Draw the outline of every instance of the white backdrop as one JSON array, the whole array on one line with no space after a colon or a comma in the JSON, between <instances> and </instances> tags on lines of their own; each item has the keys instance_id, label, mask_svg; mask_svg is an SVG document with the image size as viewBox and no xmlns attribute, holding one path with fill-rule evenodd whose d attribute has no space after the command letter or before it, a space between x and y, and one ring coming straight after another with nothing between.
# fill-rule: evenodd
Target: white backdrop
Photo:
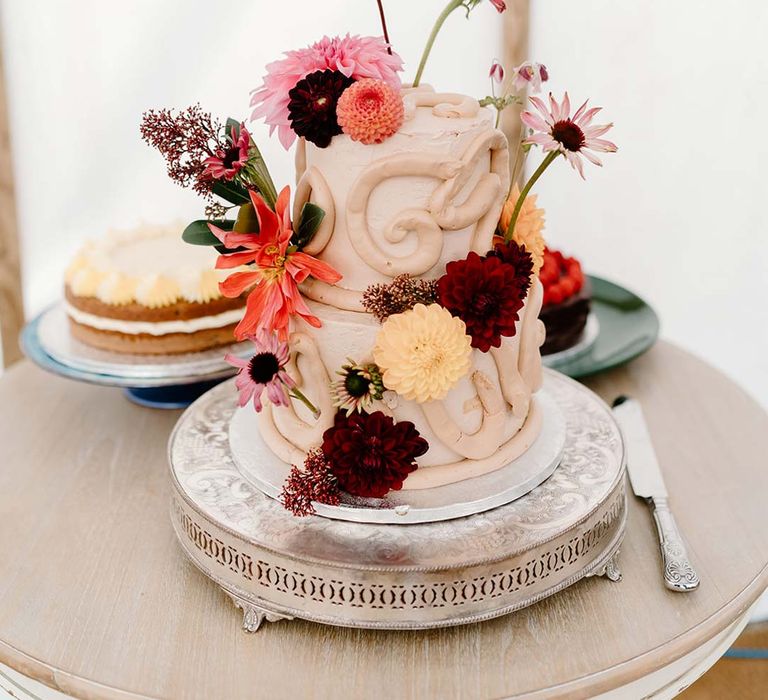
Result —
<instances>
[{"instance_id":1,"label":"white backdrop","mask_svg":"<svg viewBox=\"0 0 768 700\"><path fill-rule=\"evenodd\" d=\"M587 96L606 107L605 115L617 123L611 137L621 146L602 171L588 166L586 183L561 162L539 185L540 202L547 210L549 240L582 258L588 270L621 282L647 297L662 315L663 335L702 356L740 381L768 405L767 321L768 236L762 214L767 192L763 172L767 149L763 132L768 103L764 77L768 66L761 45L768 27L768 6L759 0L730 5L719 2L647 0L571 2L567 0L533 1L532 57L549 65L554 89L568 88L574 100ZM32 314L60 294L60 277L70 255L83 240L110 227L199 216L199 199L168 181L161 158L137 136L141 112L148 107L185 106L198 101L216 114L247 118L249 90L259 84L265 63L328 32L380 33L375 0L344 0L273 2L262 0L133 0L119 3L100 0L3 0L1 17L10 107L27 314ZM485 95L488 64L500 51L500 17L486 1L468 22L456 12L439 38L426 79L441 88ZM412 75L426 34L444 0L385 0L392 38ZM260 124L253 127L277 183L292 183L292 160Z\"/></svg>"}]
</instances>

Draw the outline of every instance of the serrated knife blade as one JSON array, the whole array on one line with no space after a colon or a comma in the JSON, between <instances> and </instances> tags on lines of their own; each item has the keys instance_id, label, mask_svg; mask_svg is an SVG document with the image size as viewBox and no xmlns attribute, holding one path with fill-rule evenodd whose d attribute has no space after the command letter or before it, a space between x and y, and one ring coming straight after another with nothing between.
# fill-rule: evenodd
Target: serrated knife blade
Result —
<instances>
[{"instance_id":1,"label":"serrated knife blade","mask_svg":"<svg viewBox=\"0 0 768 700\"><path fill-rule=\"evenodd\" d=\"M685 545L669 506L667 490L640 404L634 399L621 397L614 402L614 414L624 436L627 453L627 469L632 489L636 496L643 498L650 504L659 536L665 585L671 590L684 592L693 590L699 586L700 580L689 560Z\"/></svg>"}]
</instances>

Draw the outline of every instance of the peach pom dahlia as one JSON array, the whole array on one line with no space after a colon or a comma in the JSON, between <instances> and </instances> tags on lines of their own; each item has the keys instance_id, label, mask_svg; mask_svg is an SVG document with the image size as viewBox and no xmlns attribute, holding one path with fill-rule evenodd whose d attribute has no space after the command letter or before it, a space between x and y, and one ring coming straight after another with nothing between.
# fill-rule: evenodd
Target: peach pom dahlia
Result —
<instances>
[{"instance_id":1,"label":"peach pom dahlia","mask_svg":"<svg viewBox=\"0 0 768 700\"><path fill-rule=\"evenodd\" d=\"M545 243L542 233L544 226L544 210L536 206L537 200L537 195L530 195L525 198L516 221L511 240L524 247L531 256L533 263L533 272L537 275L543 263ZM506 231L511 221L515 205L520 195L519 187L515 185L503 208L500 219L500 227L502 231Z\"/></svg>"},{"instance_id":2,"label":"peach pom dahlia","mask_svg":"<svg viewBox=\"0 0 768 700\"><path fill-rule=\"evenodd\" d=\"M380 143L397 132L404 119L404 106L399 91L383 81L372 79L363 79L353 84L344 91L337 104L337 118L342 131L355 140L367 145Z\"/></svg>"}]
</instances>

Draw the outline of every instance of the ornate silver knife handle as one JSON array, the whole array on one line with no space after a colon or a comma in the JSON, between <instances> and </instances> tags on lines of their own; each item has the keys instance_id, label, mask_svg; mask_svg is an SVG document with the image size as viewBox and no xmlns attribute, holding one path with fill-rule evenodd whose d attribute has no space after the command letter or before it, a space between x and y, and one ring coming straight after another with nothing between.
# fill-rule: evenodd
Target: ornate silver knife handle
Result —
<instances>
[{"instance_id":1,"label":"ornate silver knife handle","mask_svg":"<svg viewBox=\"0 0 768 700\"><path fill-rule=\"evenodd\" d=\"M674 518L668 506L668 499L663 497L654 497L649 499L660 540L664 579L666 587L675 591L689 591L698 587L700 583L699 577L689 560L685 545Z\"/></svg>"}]
</instances>

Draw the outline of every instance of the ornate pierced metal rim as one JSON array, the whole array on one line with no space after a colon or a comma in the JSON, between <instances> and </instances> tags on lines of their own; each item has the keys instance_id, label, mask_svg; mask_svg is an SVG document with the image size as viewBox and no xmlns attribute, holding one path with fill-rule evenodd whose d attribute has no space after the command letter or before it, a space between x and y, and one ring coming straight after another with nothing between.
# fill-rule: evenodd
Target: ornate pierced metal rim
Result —
<instances>
[{"instance_id":1,"label":"ornate pierced metal rim","mask_svg":"<svg viewBox=\"0 0 768 700\"><path fill-rule=\"evenodd\" d=\"M527 607L561 591L587 577L604 574L606 569L614 563L624 538L627 515L626 491L622 490L621 497L620 519L613 538L600 554L583 568L572 575L537 593L514 603L491 610L441 619L418 621L409 621L357 619L318 614L310 611L274 603L259 597L225 580L201 565L189 548L178 528L176 519L172 516L173 526L184 553L194 566L223 589L233 600L252 605L279 618L298 618L317 623L352 628L388 630L421 630L447 627L481 622L503 616Z\"/></svg>"}]
</instances>

